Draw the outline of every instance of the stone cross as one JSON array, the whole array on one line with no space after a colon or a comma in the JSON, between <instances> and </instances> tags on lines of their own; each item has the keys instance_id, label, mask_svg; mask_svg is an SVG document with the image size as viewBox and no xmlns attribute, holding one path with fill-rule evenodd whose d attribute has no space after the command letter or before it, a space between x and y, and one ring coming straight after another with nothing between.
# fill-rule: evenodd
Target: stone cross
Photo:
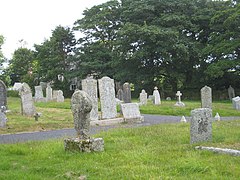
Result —
<instances>
[{"instance_id":1,"label":"stone cross","mask_svg":"<svg viewBox=\"0 0 240 180\"><path fill-rule=\"evenodd\" d=\"M79 138L80 139L88 139L90 138L89 134L90 122L90 112L92 108L92 100L91 100L89 95L85 92L80 90L76 90L72 96L71 101L71 109L73 114L75 129L77 131L77 135Z\"/></svg>"},{"instance_id":2,"label":"stone cross","mask_svg":"<svg viewBox=\"0 0 240 180\"><path fill-rule=\"evenodd\" d=\"M190 143L196 143L200 142L211 141L212 137L212 110L209 108L199 108L191 111L190 131Z\"/></svg>"},{"instance_id":3,"label":"stone cross","mask_svg":"<svg viewBox=\"0 0 240 180\"><path fill-rule=\"evenodd\" d=\"M201 90L201 107L204 108L212 108L212 89L209 87L208 86L204 86Z\"/></svg>"},{"instance_id":4,"label":"stone cross","mask_svg":"<svg viewBox=\"0 0 240 180\"><path fill-rule=\"evenodd\" d=\"M180 101L181 103L181 99L182 93L179 91L177 91L176 95L179 103Z\"/></svg>"},{"instance_id":5,"label":"stone cross","mask_svg":"<svg viewBox=\"0 0 240 180\"><path fill-rule=\"evenodd\" d=\"M4 82L0 80L0 107L3 106L5 106L7 109L7 90L6 86Z\"/></svg>"}]
</instances>

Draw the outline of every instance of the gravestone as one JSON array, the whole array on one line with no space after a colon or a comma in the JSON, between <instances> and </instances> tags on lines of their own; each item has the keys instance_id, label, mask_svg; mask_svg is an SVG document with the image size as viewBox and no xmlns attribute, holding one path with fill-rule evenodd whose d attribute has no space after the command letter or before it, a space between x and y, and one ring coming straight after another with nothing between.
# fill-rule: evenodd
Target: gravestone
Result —
<instances>
[{"instance_id":1,"label":"gravestone","mask_svg":"<svg viewBox=\"0 0 240 180\"><path fill-rule=\"evenodd\" d=\"M14 91L19 91L20 87L21 89L22 83L19 82L15 82L13 88Z\"/></svg>"},{"instance_id":2,"label":"gravestone","mask_svg":"<svg viewBox=\"0 0 240 180\"><path fill-rule=\"evenodd\" d=\"M126 83L123 84L123 99L124 103L131 103L131 93L130 84L126 82Z\"/></svg>"},{"instance_id":3,"label":"gravestone","mask_svg":"<svg viewBox=\"0 0 240 180\"><path fill-rule=\"evenodd\" d=\"M44 102L47 100L43 97L43 93L42 88L41 86L37 86L33 87L35 88L35 99L34 97L35 101L36 102Z\"/></svg>"},{"instance_id":4,"label":"gravestone","mask_svg":"<svg viewBox=\"0 0 240 180\"><path fill-rule=\"evenodd\" d=\"M52 93L52 99L53 101L57 101L58 91L59 90L53 90Z\"/></svg>"},{"instance_id":5,"label":"gravestone","mask_svg":"<svg viewBox=\"0 0 240 180\"><path fill-rule=\"evenodd\" d=\"M177 98L177 102L176 102L175 106L184 107L185 105L182 101L181 103L181 99L182 93L179 91L178 90L176 94Z\"/></svg>"},{"instance_id":6,"label":"gravestone","mask_svg":"<svg viewBox=\"0 0 240 180\"><path fill-rule=\"evenodd\" d=\"M80 90L76 90L73 94L71 100L71 109L73 114L74 122L74 126L77 133L77 138L68 138L64 140L64 147L66 151L70 151L89 152L104 151L104 140L101 138L91 138L90 135L89 131L90 127L90 112L92 108L92 101L89 95L85 92Z\"/></svg>"},{"instance_id":7,"label":"gravestone","mask_svg":"<svg viewBox=\"0 0 240 180\"><path fill-rule=\"evenodd\" d=\"M5 106L7 109L7 90L6 86L4 82L0 80L0 107L3 106Z\"/></svg>"},{"instance_id":8,"label":"gravestone","mask_svg":"<svg viewBox=\"0 0 240 180\"><path fill-rule=\"evenodd\" d=\"M232 88L231 84L228 89L228 95L230 100L233 100L231 99L235 97L235 92L234 88Z\"/></svg>"},{"instance_id":9,"label":"gravestone","mask_svg":"<svg viewBox=\"0 0 240 180\"><path fill-rule=\"evenodd\" d=\"M125 104L121 104L121 110L125 121L128 122L143 122L145 117L141 116L139 109L139 105L136 103L123 103Z\"/></svg>"},{"instance_id":10,"label":"gravestone","mask_svg":"<svg viewBox=\"0 0 240 180\"><path fill-rule=\"evenodd\" d=\"M22 115L33 116L36 112L36 111L33 100L32 95L31 89L30 88L28 84L27 83L23 83L21 88L19 90L19 94L21 98L21 105Z\"/></svg>"},{"instance_id":11,"label":"gravestone","mask_svg":"<svg viewBox=\"0 0 240 180\"><path fill-rule=\"evenodd\" d=\"M117 94L117 98L121 101L123 101L123 90L122 89L118 89Z\"/></svg>"},{"instance_id":12,"label":"gravestone","mask_svg":"<svg viewBox=\"0 0 240 180\"><path fill-rule=\"evenodd\" d=\"M209 108L199 108L191 111L190 130L190 143L196 143L200 142L211 141L212 139L212 110Z\"/></svg>"},{"instance_id":13,"label":"gravestone","mask_svg":"<svg viewBox=\"0 0 240 180\"><path fill-rule=\"evenodd\" d=\"M234 109L239 110L240 110L240 97L238 96L233 98L232 99L232 104Z\"/></svg>"},{"instance_id":14,"label":"gravestone","mask_svg":"<svg viewBox=\"0 0 240 180\"><path fill-rule=\"evenodd\" d=\"M212 89L209 87L208 86L204 86L201 90L201 107L204 108L210 108L211 110L212 106Z\"/></svg>"},{"instance_id":15,"label":"gravestone","mask_svg":"<svg viewBox=\"0 0 240 180\"><path fill-rule=\"evenodd\" d=\"M56 102L64 102L63 90L62 92L62 90L58 90L57 93Z\"/></svg>"},{"instance_id":16,"label":"gravestone","mask_svg":"<svg viewBox=\"0 0 240 180\"><path fill-rule=\"evenodd\" d=\"M167 101L171 101L171 97L167 97L166 99Z\"/></svg>"},{"instance_id":17,"label":"gravestone","mask_svg":"<svg viewBox=\"0 0 240 180\"><path fill-rule=\"evenodd\" d=\"M101 114L102 114L101 118L104 119L108 119L115 118L117 115L116 102L115 97L114 80L108 77L104 77L98 80L99 88L100 99L101 109Z\"/></svg>"},{"instance_id":18,"label":"gravestone","mask_svg":"<svg viewBox=\"0 0 240 180\"><path fill-rule=\"evenodd\" d=\"M142 105L146 105L147 103L147 94L145 90L143 89L140 94L139 98L140 100L140 104Z\"/></svg>"},{"instance_id":19,"label":"gravestone","mask_svg":"<svg viewBox=\"0 0 240 180\"><path fill-rule=\"evenodd\" d=\"M153 93L153 104L157 105L161 104L161 101L160 94L157 87L155 87Z\"/></svg>"},{"instance_id":20,"label":"gravestone","mask_svg":"<svg viewBox=\"0 0 240 180\"><path fill-rule=\"evenodd\" d=\"M53 98L52 95L53 97L52 93L52 89L50 85L48 83L46 90L46 101L52 101L53 99Z\"/></svg>"},{"instance_id":21,"label":"gravestone","mask_svg":"<svg viewBox=\"0 0 240 180\"><path fill-rule=\"evenodd\" d=\"M89 78L82 80L82 90L86 92L91 98L92 102L92 106L93 106L91 111L90 114L90 119L93 120L98 120L98 102L97 85L97 80L96 80L92 78Z\"/></svg>"},{"instance_id":22,"label":"gravestone","mask_svg":"<svg viewBox=\"0 0 240 180\"><path fill-rule=\"evenodd\" d=\"M5 112L6 114L6 107L5 106L1 106L0 109L0 128L2 128L6 127L7 119Z\"/></svg>"},{"instance_id":23,"label":"gravestone","mask_svg":"<svg viewBox=\"0 0 240 180\"><path fill-rule=\"evenodd\" d=\"M45 90L47 87L47 83L45 82L40 82L39 84L42 88L42 90Z\"/></svg>"}]
</instances>

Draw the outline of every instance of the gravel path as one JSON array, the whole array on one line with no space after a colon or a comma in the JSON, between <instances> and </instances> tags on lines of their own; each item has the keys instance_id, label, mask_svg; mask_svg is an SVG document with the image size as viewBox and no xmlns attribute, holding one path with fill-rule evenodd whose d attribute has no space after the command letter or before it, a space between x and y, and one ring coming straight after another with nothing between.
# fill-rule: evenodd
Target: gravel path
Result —
<instances>
[{"instance_id":1,"label":"gravel path","mask_svg":"<svg viewBox=\"0 0 240 180\"><path fill-rule=\"evenodd\" d=\"M32 141L42 140L60 138L69 137L73 137L77 134L76 133L74 129L59 129L61 130L56 130L37 132L30 132L14 134L6 134L0 135L0 144L15 143L21 142ZM95 134L100 132L102 131L106 131L113 128L120 127L128 128L131 127L135 127L148 126L156 124L165 123L175 123L180 122L181 117L179 116L173 116L147 115L143 115L144 117L144 121L143 123L131 124L118 125L104 126L91 126L90 131L91 134ZM235 120L240 119L240 117L222 117L221 120ZM189 121L189 117L186 117L187 121Z\"/></svg>"}]
</instances>

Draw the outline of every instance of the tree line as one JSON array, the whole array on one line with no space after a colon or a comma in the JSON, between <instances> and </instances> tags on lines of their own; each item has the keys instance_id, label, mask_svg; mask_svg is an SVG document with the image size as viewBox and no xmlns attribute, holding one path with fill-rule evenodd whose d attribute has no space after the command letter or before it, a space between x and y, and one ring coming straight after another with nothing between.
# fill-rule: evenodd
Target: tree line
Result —
<instances>
[{"instance_id":1,"label":"tree line","mask_svg":"<svg viewBox=\"0 0 240 180\"><path fill-rule=\"evenodd\" d=\"M73 78L83 79L89 76L100 78L106 75L122 83L127 82L134 84L135 90L139 93L141 88L151 92L154 86L158 86L166 94L186 89L199 89L206 84L214 89L225 89L230 85L240 89L239 77L240 63L240 9L239 0L220 1L222 0L199 0L112 0L85 10L81 19L76 20L73 28L59 26L54 29L50 38L45 40L42 44L35 44L35 49L31 50L21 47L15 51L8 67L1 76L9 84L18 81L27 82L31 85L37 85L41 81L52 82L54 87L68 91ZM76 40L74 33L82 33L82 37ZM64 79L59 80L58 75L62 75Z\"/></svg>"}]
</instances>

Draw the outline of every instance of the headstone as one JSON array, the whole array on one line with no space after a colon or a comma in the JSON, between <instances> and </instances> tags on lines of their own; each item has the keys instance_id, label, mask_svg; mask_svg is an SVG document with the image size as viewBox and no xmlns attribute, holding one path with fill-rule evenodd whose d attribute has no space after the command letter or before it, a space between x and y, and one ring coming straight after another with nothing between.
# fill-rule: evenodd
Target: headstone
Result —
<instances>
[{"instance_id":1,"label":"headstone","mask_svg":"<svg viewBox=\"0 0 240 180\"><path fill-rule=\"evenodd\" d=\"M240 110L240 97L238 96L233 98L232 99L232 104L234 109L239 110Z\"/></svg>"},{"instance_id":2,"label":"headstone","mask_svg":"<svg viewBox=\"0 0 240 180\"><path fill-rule=\"evenodd\" d=\"M208 86L204 86L201 90L201 107L204 108L210 108L211 110L212 106L212 89L209 87Z\"/></svg>"},{"instance_id":3,"label":"headstone","mask_svg":"<svg viewBox=\"0 0 240 180\"><path fill-rule=\"evenodd\" d=\"M45 90L47 87L47 83L45 82L41 82L39 83L42 88L42 90Z\"/></svg>"},{"instance_id":4,"label":"headstone","mask_svg":"<svg viewBox=\"0 0 240 180\"><path fill-rule=\"evenodd\" d=\"M161 101L160 94L157 87L155 87L153 93L153 104L157 105L161 104Z\"/></svg>"},{"instance_id":5,"label":"headstone","mask_svg":"<svg viewBox=\"0 0 240 180\"><path fill-rule=\"evenodd\" d=\"M56 98L56 102L64 102L63 90L62 92L62 90L58 90L57 97Z\"/></svg>"},{"instance_id":6,"label":"headstone","mask_svg":"<svg viewBox=\"0 0 240 180\"><path fill-rule=\"evenodd\" d=\"M126 83L123 84L123 99L124 103L131 103L131 93L130 84L126 82Z\"/></svg>"},{"instance_id":7,"label":"headstone","mask_svg":"<svg viewBox=\"0 0 240 180\"><path fill-rule=\"evenodd\" d=\"M121 101L123 101L123 90L122 89L118 89L117 94L117 98Z\"/></svg>"},{"instance_id":8,"label":"headstone","mask_svg":"<svg viewBox=\"0 0 240 180\"><path fill-rule=\"evenodd\" d=\"M171 97L167 97L166 99L167 101L171 101Z\"/></svg>"},{"instance_id":9,"label":"headstone","mask_svg":"<svg viewBox=\"0 0 240 180\"><path fill-rule=\"evenodd\" d=\"M186 123L187 122L185 116L182 116L180 122L182 122Z\"/></svg>"},{"instance_id":10,"label":"headstone","mask_svg":"<svg viewBox=\"0 0 240 180\"><path fill-rule=\"evenodd\" d=\"M140 94L139 98L140 100L140 104L142 105L146 105L147 103L147 94L145 90L143 89Z\"/></svg>"},{"instance_id":11,"label":"headstone","mask_svg":"<svg viewBox=\"0 0 240 180\"><path fill-rule=\"evenodd\" d=\"M115 118L117 115L116 102L115 97L114 80L108 77L104 77L98 80L99 85L99 89L100 99L102 119L108 119Z\"/></svg>"},{"instance_id":12,"label":"headstone","mask_svg":"<svg viewBox=\"0 0 240 180\"><path fill-rule=\"evenodd\" d=\"M46 90L46 101L52 101L53 100L52 93L52 89L50 85L48 83Z\"/></svg>"},{"instance_id":13,"label":"headstone","mask_svg":"<svg viewBox=\"0 0 240 180\"><path fill-rule=\"evenodd\" d=\"M36 86L34 87L35 89L35 102L44 102L47 100L43 97L43 93L42 88L41 86Z\"/></svg>"},{"instance_id":14,"label":"headstone","mask_svg":"<svg viewBox=\"0 0 240 180\"><path fill-rule=\"evenodd\" d=\"M215 117L214 117L216 121L220 121L220 117L219 113L216 113Z\"/></svg>"},{"instance_id":15,"label":"headstone","mask_svg":"<svg viewBox=\"0 0 240 180\"><path fill-rule=\"evenodd\" d=\"M19 94L21 98L21 105L22 115L33 116L36 112L36 111L33 100L32 95L31 89L30 88L28 84L27 83L23 83L21 88L19 90Z\"/></svg>"},{"instance_id":16,"label":"headstone","mask_svg":"<svg viewBox=\"0 0 240 180\"><path fill-rule=\"evenodd\" d=\"M233 100L231 99L235 97L235 92L234 88L230 85L228 89L228 95L230 100Z\"/></svg>"},{"instance_id":17,"label":"headstone","mask_svg":"<svg viewBox=\"0 0 240 180\"><path fill-rule=\"evenodd\" d=\"M7 119L5 112L6 114L6 107L5 106L1 106L0 109L0 128L2 128L6 127Z\"/></svg>"},{"instance_id":18,"label":"headstone","mask_svg":"<svg viewBox=\"0 0 240 180\"><path fill-rule=\"evenodd\" d=\"M91 111L90 114L90 119L93 120L98 120L98 99L97 84L97 80L96 80L92 78L89 78L82 80L82 90L86 92L91 98L92 102L92 106L93 106Z\"/></svg>"},{"instance_id":19,"label":"headstone","mask_svg":"<svg viewBox=\"0 0 240 180\"><path fill-rule=\"evenodd\" d=\"M196 143L200 142L211 141L212 139L212 110L209 108L199 108L191 111L190 131L190 143Z\"/></svg>"},{"instance_id":20,"label":"headstone","mask_svg":"<svg viewBox=\"0 0 240 180\"><path fill-rule=\"evenodd\" d=\"M177 98L177 102L176 102L175 106L184 107L185 105L182 101L181 103L181 99L182 93L179 91L178 90L176 94Z\"/></svg>"},{"instance_id":21,"label":"headstone","mask_svg":"<svg viewBox=\"0 0 240 180\"><path fill-rule=\"evenodd\" d=\"M52 99L53 101L57 101L58 91L59 90L53 90L52 93Z\"/></svg>"},{"instance_id":22,"label":"headstone","mask_svg":"<svg viewBox=\"0 0 240 180\"><path fill-rule=\"evenodd\" d=\"M77 138L69 138L64 140L64 147L66 151L73 151L86 152L103 151L104 149L104 142L102 138L91 138L89 133L90 125L90 112L92 108L92 101L89 95L85 92L80 90L76 90L73 94L71 100L71 109L73 114L75 129L77 132Z\"/></svg>"},{"instance_id":23,"label":"headstone","mask_svg":"<svg viewBox=\"0 0 240 180\"><path fill-rule=\"evenodd\" d=\"M125 121L128 122L143 122L144 120L143 116L141 116L139 109L139 105L136 103L125 103L121 104L121 110Z\"/></svg>"},{"instance_id":24,"label":"headstone","mask_svg":"<svg viewBox=\"0 0 240 180\"><path fill-rule=\"evenodd\" d=\"M21 89L22 83L19 82L15 82L13 88L14 91L19 91L20 87Z\"/></svg>"},{"instance_id":25,"label":"headstone","mask_svg":"<svg viewBox=\"0 0 240 180\"><path fill-rule=\"evenodd\" d=\"M7 90L6 86L4 82L0 80L0 107L3 106L7 107Z\"/></svg>"}]
</instances>

